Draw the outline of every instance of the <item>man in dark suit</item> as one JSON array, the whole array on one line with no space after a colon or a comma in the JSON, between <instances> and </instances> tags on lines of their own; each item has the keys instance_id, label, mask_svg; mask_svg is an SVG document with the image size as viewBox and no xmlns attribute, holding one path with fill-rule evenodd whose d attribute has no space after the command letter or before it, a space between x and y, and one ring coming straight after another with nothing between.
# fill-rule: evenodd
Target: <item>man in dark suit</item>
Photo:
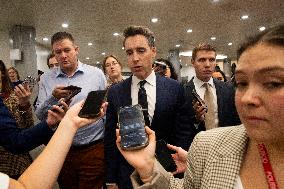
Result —
<instances>
[{"instance_id":1,"label":"man in dark suit","mask_svg":"<svg viewBox=\"0 0 284 189\"><path fill-rule=\"evenodd\" d=\"M154 37L152 32L147 28L139 26L129 26L124 32L124 40L123 44L127 55L128 65L131 70L133 75L129 78L111 87L108 93L108 106L106 116L105 138L104 140L105 146L106 180L108 189L112 188L127 189L131 189L132 185L129 177L134 170L121 155L116 146L116 136L115 131L118 121L117 114L120 107L138 104L141 86L140 81L145 81L144 87L146 91L148 104L146 108L145 122L150 128L154 130L158 140L162 139L171 144L182 146L185 140L192 140L194 135L193 130L194 125L183 120L181 107L184 102L183 89L182 85L176 81L162 76L156 75L152 69L152 64L156 54L156 48L154 44ZM146 119L150 122L148 124Z\"/></svg>"},{"instance_id":2,"label":"man in dark suit","mask_svg":"<svg viewBox=\"0 0 284 189\"><path fill-rule=\"evenodd\" d=\"M27 152L42 144L46 144L54 133L54 131L50 128L54 125L59 121L49 117L47 120L40 123L31 128L23 129L17 128L15 119L12 116L3 102L2 98L0 98L0 145L15 154Z\"/></svg>"},{"instance_id":3,"label":"man in dark suit","mask_svg":"<svg viewBox=\"0 0 284 189\"><path fill-rule=\"evenodd\" d=\"M212 78L212 74L216 65L216 51L213 47L208 44L201 44L194 48L192 55L192 63L195 69L196 76L189 81L184 87L185 91L185 95L186 101L185 105L187 110L189 111L188 115L195 123L196 129L197 127L197 132L210 129L217 127L231 126L240 124L240 120L237 112L235 106L235 99L234 101L235 91L233 85L229 82L225 82L217 80ZM198 102L193 101L192 92L194 89L200 97L204 100L208 107L207 111L202 104L201 106ZM209 116L210 108L211 108L213 116L210 121L206 123L206 120ZM208 98L204 97L210 93L211 98L212 102L206 101ZM208 86L208 93L205 91L207 90L205 86ZM193 111L196 114L192 114Z\"/></svg>"}]
</instances>

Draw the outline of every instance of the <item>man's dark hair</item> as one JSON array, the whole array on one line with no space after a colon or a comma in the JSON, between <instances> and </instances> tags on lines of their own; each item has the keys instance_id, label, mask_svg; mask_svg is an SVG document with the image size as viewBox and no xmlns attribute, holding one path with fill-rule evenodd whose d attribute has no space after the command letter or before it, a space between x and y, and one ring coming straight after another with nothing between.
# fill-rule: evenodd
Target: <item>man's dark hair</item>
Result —
<instances>
[{"instance_id":1,"label":"man's dark hair","mask_svg":"<svg viewBox=\"0 0 284 189\"><path fill-rule=\"evenodd\" d=\"M66 39L68 39L74 43L74 39L72 35L70 33L66 32L58 32L54 34L51 39L51 45L52 45L56 42Z\"/></svg>"},{"instance_id":2,"label":"man's dark hair","mask_svg":"<svg viewBox=\"0 0 284 189\"><path fill-rule=\"evenodd\" d=\"M247 50L247 49L256 45L260 43L265 43L279 46L284 47L284 25L279 25L277 26L264 31L257 35L253 37L249 37L245 43L241 45L237 52L237 59L238 61L243 52Z\"/></svg>"},{"instance_id":3,"label":"man's dark hair","mask_svg":"<svg viewBox=\"0 0 284 189\"><path fill-rule=\"evenodd\" d=\"M215 57L216 55L216 49L214 47L207 43L201 43L193 49L192 56L192 60L195 60L197 53L197 52L202 50L209 51L214 51L215 53Z\"/></svg>"},{"instance_id":4,"label":"man's dark hair","mask_svg":"<svg viewBox=\"0 0 284 189\"><path fill-rule=\"evenodd\" d=\"M123 46L125 46L125 42L128 37L131 37L137 35L143 35L148 41L149 46L151 47L155 47L155 39L154 34L149 28L142 26L130 26L126 28L123 33L124 37Z\"/></svg>"},{"instance_id":5,"label":"man's dark hair","mask_svg":"<svg viewBox=\"0 0 284 189\"><path fill-rule=\"evenodd\" d=\"M56 56L55 55L54 53L50 53L47 58L47 65L50 69L49 60L50 59L52 58Z\"/></svg>"}]
</instances>

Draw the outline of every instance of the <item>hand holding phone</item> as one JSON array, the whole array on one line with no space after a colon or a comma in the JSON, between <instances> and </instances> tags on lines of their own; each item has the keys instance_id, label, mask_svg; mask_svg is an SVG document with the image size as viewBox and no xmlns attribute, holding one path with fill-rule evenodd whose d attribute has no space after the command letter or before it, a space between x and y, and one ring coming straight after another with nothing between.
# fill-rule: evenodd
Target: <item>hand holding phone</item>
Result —
<instances>
[{"instance_id":1,"label":"hand holding phone","mask_svg":"<svg viewBox=\"0 0 284 189\"><path fill-rule=\"evenodd\" d=\"M32 90L37 82L37 81L34 77L30 76L28 76L23 80L22 84L24 87L29 86L30 90L32 91Z\"/></svg>"},{"instance_id":2,"label":"hand holding phone","mask_svg":"<svg viewBox=\"0 0 284 189\"><path fill-rule=\"evenodd\" d=\"M97 91L93 91L89 92L89 93L82 108L79 113L78 116L84 118L95 118L100 116L101 108L103 103L106 99L106 95L107 91L105 90L99 90Z\"/></svg>"},{"instance_id":3,"label":"hand holding phone","mask_svg":"<svg viewBox=\"0 0 284 189\"><path fill-rule=\"evenodd\" d=\"M207 114L208 109L207 105L205 103L197 93L195 89L193 89L192 92L193 99L198 102L200 106L203 106Z\"/></svg>"},{"instance_id":4,"label":"hand holding phone","mask_svg":"<svg viewBox=\"0 0 284 189\"><path fill-rule=\"evenodd\" d=\"M154 61L153 68L155 73L157 73L161 75L161 76L165 76L166 72L167 66L164 62L158 61Z\"/></svg>"},{"instance_id":5,"label":"hand holding phone","mask_svg":"<svg viewBox=\"0 0 284 189\"><path fill-rule=\"evenodd\" d=\"M120 144L122 149L125 150L134 150L143 148L147 146L149 142L148 137L145 130L145 123L142 109L141 105L137 104L137 105L122 107L120 108L118 113L119 129L121 140Z\"/></svg>"},{"instance_id":6,"label":"hand holding phone","mask_svg":"<svg viewBox=\"0 0 284 189\"><path fill-rule=\"evenodd\" d=\"M176 171L177 167L177 166L171 155L170 149L167 147L167 143L163 140L158 140L156 143L156 150L155 154L157 159L164 168L165 170L169 172L173 172Z\"/></svg>"}]
</instances>

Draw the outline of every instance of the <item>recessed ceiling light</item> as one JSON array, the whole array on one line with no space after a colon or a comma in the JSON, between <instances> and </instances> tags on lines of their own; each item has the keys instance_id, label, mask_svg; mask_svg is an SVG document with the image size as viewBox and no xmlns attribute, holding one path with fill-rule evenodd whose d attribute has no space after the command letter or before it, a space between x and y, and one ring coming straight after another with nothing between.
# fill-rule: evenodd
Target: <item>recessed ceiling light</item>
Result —
<instances>
[{"instance_id":1,"label":"recessed ceiling light","mask_svg":"<svg viewBox=\"0 0 284 189\"><path fill-rule=\"evenodd\" d=\"M185 64L186 68L188 65L189 64Z\"/></svg>"},{"instance_id":2,"label":"recessed ceiling light","mask_svg":"<svg viewBox=\"0 0 284 189\"><path fill-rule=\"evenodd\" d=\"M90 42L89 41L88 46L91 46L94 45Z\"/></svg>"},{"instance_id":3,"label":"recessed ceiling light","mask_svg":"<svg viewBox=\"0 0 284 189\"><path fill-rule=\"evenodd\" d=\"M216 59L223 59L227 58L227 55L221 54L217 54Z\"/></svg>"},{"instance_id":4,"label":"recessed ceiling light","mask_svg":"<svg viewBox=\"0 0 284 189\"><path fill-rule=\"evenodd\" d=\"M221 0L212 0L212 2L216 3L220 1Z\"/></svg>"},{"instance_id":5,"label":"recessed ceiling light","mask_svg":"<svg viewBox=\"0 0 284 189\"><path fill-rule=\"evenodd\" d=\"M249 18L249 16L247 15L242 15L241 18L243 20L245 20Z\"/></svg>"},{"instance_id":6,"label":"recessed ceiling light","mask_svg":"<svg viewBox=\"0 0 284 189\"><path fill-rule=\"evenodd\" d=\"M174 46L179 47L182 45L178 44Z\"/></svg>"},{"instance_id":7,"label":"recessed ceiling light","mask_svg":"<svg viewBox=\"0 0 284 189\"><path fill-rule=\"evenodd\" d=\"M45 37L41 40L46 41L48 41L48 39L49 38Z\"/></svg>"},{"instance_id":8,"label":"recessed ceiling light","mask_svg":"<svg viewBox=\"0 0 284 189\"><path fill-rule=\"evenodd\" d=\"M123 50L126 48L122 47L122 51Z\"/></svg>"},{"instance_id":9,"label":"recessed ceiling light","mask_svg":"<svg viewBox=\"0 0 284 189\"><path fill-rule=\"evenodd\" d=\"M211 40L215 41L216 39L216 37L211 37Z\"/></svg>"},{"instance_id":10,"label":"recessed ceiling light","mask_svg":"<svg viewBox=\"0 0 284 189\"><path fill-rule=\"evenodd\" d=\"M100 54L104 55L107 53L104 52Z\"/></svg>"},{"instance_id":11,"label":"recessed ceiling light","mask_svg":"<svg viewBox=\"0 0 284 189\"><path fill-rule=\"evenodd\" d=\"M187 32L188 33L192 33L192 29L188 29Z\"/></svg>"},{"instance_id":12,"label":"recessed ceiling light","mask_svg":"<svg viewBox=\"0 0 284 189\"><path fill-rule=\"evenodd\" d=\"M69 25L67 23L63 23L62 26L64 28L68 28Z\"/></svg>"},{"instance_id":13,"label":"recessed ceiling light","mask_svg":"<svg viewBox=\"0 0 284 189\"><path fill-rule=\"evenodd\" d=\"M91 58L87 57L85 58L88 60Z\"/></svg>"},{"instance_id":14,"label":"recessed ceiling light","mask_svg":"<svg viewBox=\"0 0 284 189\"><path fill-rule=\"evenodd\" d=\"M99 60L98 62L97 60L96 64L100 64Z\"/></svg>"},{"instance_id":15,"label":"recessed ceiling light","mask_svg":"<svg viewBox=\"0 0 284 189\"><path fill-rule=\"evenodd\" d=\"M158 18L153 18L152 17L151 22L155 23L158 22Z\"/></svg>"},{"instance_id":16,"label":"recessed ceiling light","mask_svg":"<svg viewBox=\"0 0 284 189\"><path fill-rule=\"evenodd\" d=\"M265 31L263 30L267 29L263 26L259 27L260 32L261 31Z\"/></svg>"},{"instance_id":17,"label":"recessed ceiling light","mask_svg":"<svg viewBox=\"0 0 284 189\"><path fill-rule=\"evenodd\" d=\"M182 56L186 56L191 57L192 55L192 51L187 51L183 52L180 52L179 55Z\"/></svg>"},{"instance_id":18,"label":"recessed ceiling light","mask_svg":"<svg viewBox=\"0 0 284 189\"><path fill-rule=\"evenodd\" d=\"M119 36L119 33L115 33L117 32L113 33L113 36Z\"/></svg>"},{"instance_id":19,"label":"recessed ceiling light","mask_svg":"<svg viewBox=\"0 0 284 189\"><path fill-rule=\"evenodd\" d=\"M232 45L231 41L229 44L228 42L228 46L231 46Z\"/></svg>"}]
</instances>

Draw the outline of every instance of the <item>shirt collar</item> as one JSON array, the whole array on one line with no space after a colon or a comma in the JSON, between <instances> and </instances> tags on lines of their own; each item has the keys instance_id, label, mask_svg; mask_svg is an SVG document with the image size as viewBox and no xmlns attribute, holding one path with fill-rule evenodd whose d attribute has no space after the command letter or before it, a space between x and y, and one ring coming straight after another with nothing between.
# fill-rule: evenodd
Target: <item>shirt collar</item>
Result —
<instances>
[{"instance_id":1,"label":"shirt collar","mask_svg":"<svg viewBox=\"0 0 284 189\"><path fill-rule=\"evenodd\" d=\"M156 86L156 76L154 71L152 70L151 74L145 79L143 80L146 80L148 84L153 85L151 86ZM132 78L132 83L134 86L138 86L138 85L141 80L137 78L137 77L133 75Z\"/></svg>"},{"instance_id":2,"label":"shirt collar","mask_svg":"<svg viewBox=\"0 0 284 189\"><path fill-rule=\"evenodd\" d=\"M202 88L204 83L208 83L212 88L214 85L213 79L212 76L208 82L204 82L196 77L194 77L193 81L196 87L198 88Z\"/></svg>"},{"instance_id":3,"label":"shirt collar","mask_svg":"<svg viewBox=\"0 0 284 189\"><path fill-rule=\"evenodd\" d=\"M76 70L75 71L74 75L78 72L79 73L83 73L84 71L84 69L82 64L78 59L78 65ZM61 67L55 68L56 70L56 77L68 76L59 68Z\"/></svg>"}]
</instances>

